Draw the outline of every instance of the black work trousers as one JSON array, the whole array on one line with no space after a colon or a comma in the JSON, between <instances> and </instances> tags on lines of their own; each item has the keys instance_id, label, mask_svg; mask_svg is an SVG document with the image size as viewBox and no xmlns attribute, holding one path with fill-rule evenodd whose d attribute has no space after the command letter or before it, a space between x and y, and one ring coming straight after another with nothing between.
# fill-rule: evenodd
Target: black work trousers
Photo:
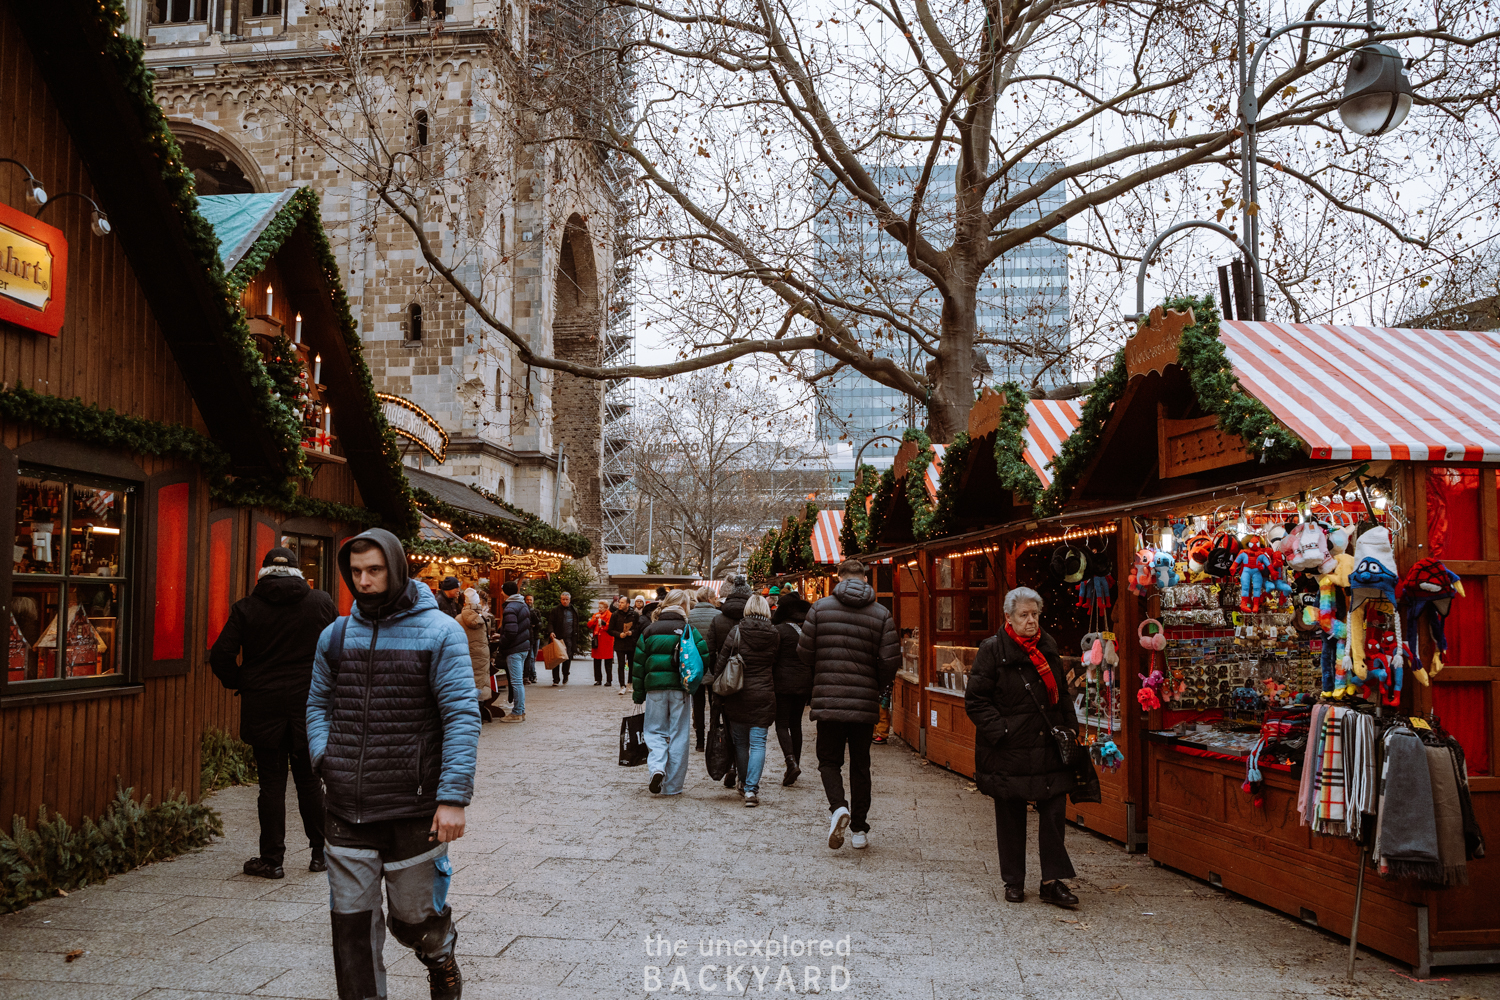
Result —
<instances>
[{"instance_id":1,"label":"black work trousers","mask_svg":"<svg viewBox=\"0 0 1500 1000\"><path fill-rule=\"evenodd\" d=\"M871 782L870 759L874 723L856 723L819 720L816 732L816 751L820 772L831 813L844 806L851 811L851 832L869 832L867 818L871 801ZM845 798L842 771L847 744L850 768L849 797Z\"/></svg>"},{"instance_id":2,"label":"black work trousers","mask_svg":"<svg viewBox=\"0 0 1500 1000\"><path fill-rule=\"evenodd\" d=\"M804 710L808 700L805 694L778 694L776 696L776 715L775 724L778 741L784 756L789 760L800 763L803 746L802 722Z\"/></svg>"},{"instance_id":3,"label":"black work trousers","mask_svg":"<svg viewBox=\"0 0 1500 1000\"><path fill-rule=\"evenodd\" d=\"M704 742L706 719L706 708L707 684L702 684L691 694L692 706L692 723L696 737L696 745L701 749Z\"/></svg>"},{"instance_id":4,"label":"black work trousers","mask_svg":"<svg viewBox=\"0 0 1500 1000\"><path fill-rule=\"evenodd\" d=\"M622 647L617 641L615 652L617 671L619 678L619 685L624 688L631 683L630 672L630 662L634 647L628 649Z\"/></svg>"},{"instance_id":5,"label":"black work trousers","mask_svg":"<svg viewBox=\"0 0 1500 1000\"><path fill-rule=\"evenodd\" d=\"M298 807L303 827L314 856L321 856L324 848L324 804L321 784L313 773L305 733L298 727L288 724L278 747L253 747L259 778L257 807L260 830L260 858L279 866L283 864L286 850L286 783L289 764L297 794Z\"/></svg>"},{"instance_id":6,"label":"black work trousers","mask_svg":"<svg viewBox=\"0 0 1500 1000\"><path fill-rule=\"evenodd\" d=\"M1007 886L1024 887L1026 872L1027 800L995 798L995 808L998 852L1002 881ZM1036 802L1039 819L1038 845L1042 882L1075 877L1075 872L1065 846L1065 793Z\"/></svg>"}]
</instances>

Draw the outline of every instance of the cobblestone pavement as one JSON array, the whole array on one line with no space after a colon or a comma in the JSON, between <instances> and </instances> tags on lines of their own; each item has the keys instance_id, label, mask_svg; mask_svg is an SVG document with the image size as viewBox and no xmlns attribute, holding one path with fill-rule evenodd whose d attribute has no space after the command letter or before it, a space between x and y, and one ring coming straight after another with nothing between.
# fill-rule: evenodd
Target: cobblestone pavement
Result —
<instances>
[{"instance_id":1,"label":"cobblestone pavement","mask_svg":"<svg viewBox=\"0 0 1500 1000\"><path fill-rule=\"evenodd\" d=\"M875 749L871 847L828 850L826 808L808 743L800 783L783 789L779 753L770 752L760 809L744 809L729 790L709 781L696 754L684 796L651 797L643 770L615 766L616 735L629 700L585 680L562 688L532 687L526 723L483 727L478 794L466 836L454 846L453 894L467 998L645 997L650 967L660 968L660 994L747 995L808 992L885 1000L1026 997L1099 1000L1270 1000L1288 996L1498 998L1500 974L1438 972L1445 980L1415 984L1389 959L1363 952L1355 985L1342 980L1345 947L1339 940L1130 855L1115 843L1070 828L1081 908L1069 914L1031 899L1019 906L1000 901L991 803L958 776L926 764L898 742ZM208 849L0 917L0 1000L179 1000L234 997L335 998L324 876L306 873L307 850L288 855L286 881L267 882L239 873L256 844L254 789L237 787L213 798L225 818L226 838ZM388 939L392 998L419 1000L428 994L420 965ZM733 959L700 955L701 941L754 942L759 953ZM792 941L847 942L848 956L798 955ZM683 943L680 958L647 955L647 936Z\"/></svg>"}]
</instances>

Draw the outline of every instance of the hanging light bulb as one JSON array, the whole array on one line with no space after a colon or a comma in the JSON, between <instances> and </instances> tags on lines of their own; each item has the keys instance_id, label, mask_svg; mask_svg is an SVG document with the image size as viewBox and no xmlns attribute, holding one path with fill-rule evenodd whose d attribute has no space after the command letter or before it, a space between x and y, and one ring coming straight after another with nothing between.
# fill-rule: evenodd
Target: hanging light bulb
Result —
<instances>
[{"instance_id":1,"label":"hanging light bulb","mask_svg":"<svg viewBox=\"0 0 1500 1000\"><path fill-rule=\"evenodd\" d=\"M1168 524L1162 527L1160 534L1160 548L1164 551L1171 553L1175 547L1175 535L1171 526Z\"/></svg>"},{"instance_id":2,"label":"hanging light bulb","mask_svg":"<svg viewBox=\"0 0 1500 1000\"><path fill-rule=\"evenodd\" d=\"M1236 533L1238 537L1242 539L1250 533L1249 523L1246 517L1242 514L1239 518L1236 525Z\"/></svg>"}]
</instances>

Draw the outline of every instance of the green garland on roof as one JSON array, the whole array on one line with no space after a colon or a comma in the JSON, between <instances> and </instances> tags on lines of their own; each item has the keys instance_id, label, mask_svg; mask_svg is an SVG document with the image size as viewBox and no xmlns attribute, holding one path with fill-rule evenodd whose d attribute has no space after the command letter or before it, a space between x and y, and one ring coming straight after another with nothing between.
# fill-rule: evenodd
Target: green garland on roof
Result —
<instances>
[{"instance_id":1,"label":"green garland on roof","mask_svg":"<svg viewBox=\"0 0 1500 1000\"><path fill-rule=\"evenodd\" d=\"M159 162L162 178L178 210L192 252L221 294L216 300L221 322L213 324L212 335L219 337L252 389L251 396L256 412L245 416L259 421L283 454L283 471L287 478L310 478L311 473L301 454L302 421L292 404L273 395L276 389L250 333L236 293L227 280L219 254L219 242L211 226L198 211L194 180L154 93L154 73L145 67L142 42L126 31L126 12L122 0L99 0L100 19L105 31L103 53L116 64L127 93L131 94L146 145Z\"/></svg>"},{"instance_id":2,"label":"green garland on roof","mask_svg":"<svg viewBox=\"0 0 1500 1000\"><path fill-rule=\"evenodd\" d=\"M775 551L778 539L778 533L775 528L768 530L747 560L746 567L748 582L755 587L765 586L774 574Z\"/></svg>"},{"instance_id":3,"label":"green garland on roof","mask_svg":"<svg viewBox=\"0 0 1500 1000\"><path fill-rule=\"evenodd\" d=\"M1103 429L1113 406L1124 392L1128 380L1123 347L1116 354L1112 368L1095 382L1091 393L1081 412L1079 425L1064 443L1052 462L1053 480L1049 488L1035 499L1034 509L1038 517L1048 516L1061 510L1095 454L1101 442Z\"/></svg>"},{"instance_id":4,"label":"green garland on roof","mask_svg":"<svg viewBox=\"0 0 1500 1000\"><path fill-rule=\"evenodd\" d=\"M881 473L873 495L868 520L868 526L861 552L871 552L877 547L884 525L885 513L895 494L894 464Z\"/></svg>"},{"instance_id":5,"label":"green garland on roof","mask_svg":"<svg viewBox=\"0 0 1500 1000\"><path fill-rule=\"evenodd\" d=\"M229 465L229 457L215 441L191 428L118 413L114 409L103 410L78 398L69 399L37 393L18 384L13 387L0 386L0 418L19 423L29 423L65 437L110 449L157 457L176 457L196 463L210 476L220 473Z\"/></svg>"},{"instance_id":6,"label":"green garland on roof","mask_svg":"<svg viewBox=\"0 0 1500 1000\"><path fill-rule=\"evenodd\" d=\"M585 536L561 531L547 524L534 514L517 512L524 519L521 524L464 510L443 501L421 488L413 489L415 504L427 514L450 525L452 531L462 536L474 533L479 533L516 548L533 549L560 553L573 558L585 558L592 550L591 542ZM487 491L471 486L474 492L496 503L504 503ZM504 504L507 509L515 510L510 505Z\"/></svg>"},{"instance_id":7,"label":"green garland on roof","mask_svg":"<svg viewBox=\"0 0 1500 1000\"><path fill-rule=\"evenodd\" d=\"M974 442L964 430L955 437L953 443L945 449L936 499L924 529L919 533L917 520L914 515L914 533L919 540L938 538L954 533L956 526L953 507L961 478L967 469L974 450Z\"/></svg>"},{"instance_id":8,"label":"green garland on roof","mask_svg":"<svg viewBox=\"0 0 1500 1000\"><path fill-rule=\"evenodd\" d=\"M403 547L408 555L422 555L431 556L435 560L451 560L457 558L462 558L478 562L488 562L494 560L494 552L487 544L479 542L458 541L435 539L420 539L404 543Z\"/></svg>"},{"instance_id":9,"label":"green garland on roof","mask_svg":"<svg viewBox=\"0 0 1500 1000\"><path fill-rule=\"evenodd\" d=\"M786 517L778 546L780 573L796 572L812 568L814 564L814 554L811 543L819 511L815 503L807 501L800 518L794 514Z\"/></svg>"},{"instance_id":10,"label":"green garland on roof","mask_svg":"<svg viewBox=\"0 0 1500 1000\"><path fill-rule=\"evenodd\" d=\"M1178 346L1178 362L1187 373L1200 405L1205 411L1218 417L1219 428L1225 433L1239 436L1250 451L1268 461L1282 462L1308 454L1308 448L1300 438L1282 426L1267 407L1246 392L1237 380L1220 337L1220 315L1213 295L1198 298L1184 297L1168 300L1164 307L1178 311L1193 310L1194 324L1184 329Z\"/></svg>"},{"instance_id":11,"label":"green garland on roof","mask_svg":"<svg viewBox=\"0 0 1500 1000\"><path fill-rule=\"evenodd\" d=\"M856 553L864 551L869 528L869 514L866 508L866 500L873 492L878 481L878 472L873 466L860 465L855 473L855 481L846 500L845 511L840 533L840 545L845 558L851 558Z\"/></svg>"},{"instance_id":12,"label":"green garland on roof","mask_svg":"<svg viewBox=\"0 0 1500 1000\"><path fill-rule=\"evenodd\" d=\"M926 487L926 475L928 468L935 460L936 455L930 438L925 431L917 428L908 428L903 434L903 442L914 441L918 444L916 454L907 464L905 480L905 493L911 514L913 535L918 541L927 538L935 513L936 503L931 499Z\"/></svg>"},{"instance_id":13,"label":"green garland on roof","mask_svg":"<svg viewBox=\"0 0 1500 1000\"><path fill-rule=\"evenodd\" d=\"M333 305L339 327L362 397L361 403L382 436L382 453L393 491L402 497L404 509L412 509L412 493L402 470L401 452L395 435L385 419L383 406L377 398L372 375L363 357L362 342L343 287L341 272L321 221L319 196L310 187L298 188L268 224L226 278L238 302L249 282L266 269L272 259L299 226L305 226L325 281L334 294ZM409 538L417 531L418 519L414 511L406 524L392 527L399 534Z\"/></svg>"},{"instance_id":14,"label":"green garland on roof","mask_svg":"<svg viewBox=\"0 0 1500 1000\"><path fill-rule=\"evenodd\" d=\"M291 517L317 517L366 527L382 525L382 517L370 509L306 496L298 492L295 482L248 477L232 479L222 478L210 482L210 495L216 499L241 507L262 507L277 511Z\"/></svg>"},{"instance_id":15,"label":"green garland on roof","mask_svg":"<svg viewBox=\"0 0 1500 1000\"><path fill-rule=\"evenodd\" d=\"M1012 380L997 389L1006 398L1000 415L994 447L994 454L997 476L1002 486L1013 493L1020 503L1035 504L1042 493L1042 484L1036 473L1024 459L1025 435L1029 422L1026 391L1016 382Z\"/></svg>"}]
</instances>

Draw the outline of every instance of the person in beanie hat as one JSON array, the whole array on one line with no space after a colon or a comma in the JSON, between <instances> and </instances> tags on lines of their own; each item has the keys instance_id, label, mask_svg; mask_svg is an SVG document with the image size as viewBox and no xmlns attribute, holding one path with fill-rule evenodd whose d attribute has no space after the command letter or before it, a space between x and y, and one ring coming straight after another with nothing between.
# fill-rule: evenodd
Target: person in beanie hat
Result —
<instances>
[{"instance_id":1,"label":"person in beanie hat","mask_svg":"<svg viewBox=\"0 0 1500 1000\"><path fill-rule=\"evenodd\" d=\"M308 739L314 768L326 785L326 834L334 966L339 1000L388 996L382 950L386 928L426 966L432 1000L460 1000L462 980L455 956L457 934L447 896L453 873L447 846L465 833L465 809L473 795L480 721L467 637L458 622L440 611L429 588L408 577L406 555L397 537L376 527L347 540L338 552L339 571L356 600L353 612L326 629L319 638L307 706ZM382 895L388 903L389 919L382 912Z\"/></svg>"},{"instance_id":2,"label":"person in beanie hat","mask_svg":"<svg viewBox=\"0 0 1500 1000\"><path fill-rule=\"evenodd\" d=\"M463 602L460 592L460 584L457 578L453 576L448 576L441 581L437 598L437 607L451 617L456 618L463 608Z\"/></svg>"},{"instance_id":3,"label":"person in beanie hat","mask_svg":"<svg viewBox=\"0 0 1500 1000\"><path fill-rule=\"evenodd\" d=\"M238 693L241 703L240 738L252 747L260 776L257 808L260 831L259 855L244 863L245 874L274 879L284 878L286 781L289 764L297 794L298 808L311 850L310 871L324 872L324 798L309 755L305 710L312 677L313 658L320 634L338 615L331 595L309 587L291 551L277 546L266 554L252 594L235 603L210 652L211 669L225 687Z\"/></svg>"}]
</instances>

